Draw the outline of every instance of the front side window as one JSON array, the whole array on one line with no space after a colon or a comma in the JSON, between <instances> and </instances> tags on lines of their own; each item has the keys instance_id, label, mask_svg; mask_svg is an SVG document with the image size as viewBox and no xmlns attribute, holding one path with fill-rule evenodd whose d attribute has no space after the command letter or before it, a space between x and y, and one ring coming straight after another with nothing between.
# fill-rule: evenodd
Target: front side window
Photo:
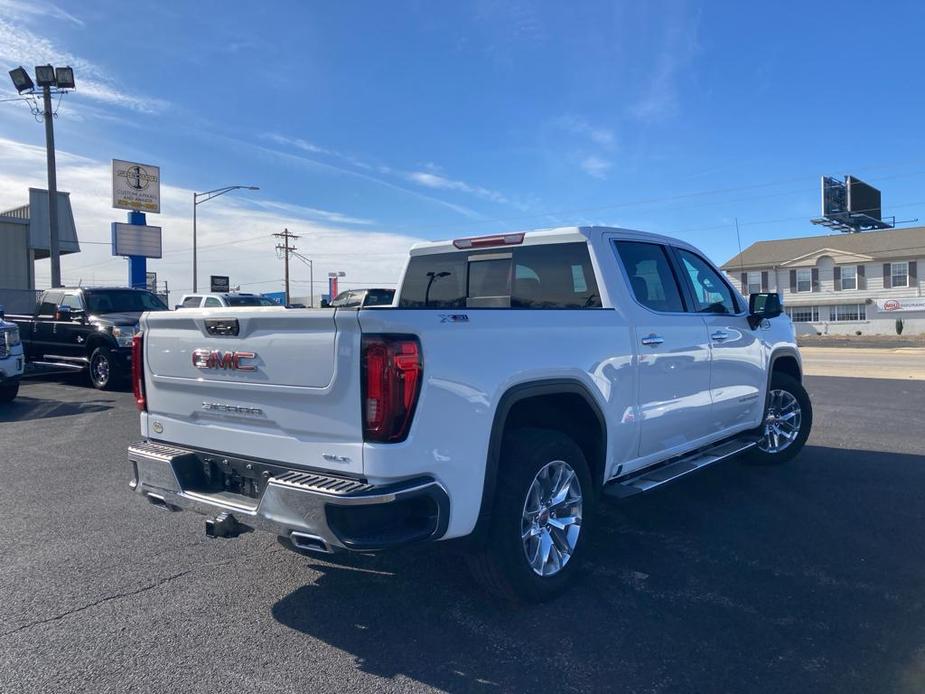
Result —
<instances>
[{"instance_id":1,"label":"front side window","mask_svg":"<svg viewBox=\"0 0 925 694\"><path fill-rule=\"evenodd\" d=\"M630 286L637 301L644 306L654 311L663 312L684 312L685 308L678 285L664 246L651 243L624 241L616 241L615 245L630 282Z\"/></svg>"},{"instance_id":2,"label":"front side window","mask_svg":"<svg viewBox=\"0 0 925 694\"><path fill-rule=\"evenodd\" d=\"M695 311L703 313L737 313L737 305L731 290L716 271L702 258L686 250L678 249L677 253L681 261L683 271L689 278L694 295Z\"/></svg>"},{"instance_id":3,"label":"front side window","mask_svg":"<svg viewBox=\"0 0 925 694\"><path fill-rule=\"evenodd\" d=\"M840 268L841 278L841 290L853 290L857 289L857 266L844 266Z\"/></svg>"},{"instance_id":4,"label":"front side window","mask_svg":"<svg viewBox=\"0 0 925 694\"><path fill-rule=\"evenodd\" d=\"M754 294L762 292L761 277L761 272L747 272L747 294Z\"/></svg>"},{"instance_id":5,"label":"front side window","mask_svg":"<svg viewBox=\"0 0 925 694\"><path fill-rule=\"evenodd\" d=\"M60 305L68 307L73 311L83 310L82 302L79 295L75 293L69 293L64 295Z\"/></svg>"},{"instance_id":6,"label":"front side window","mask_svg":"<svg viewBox=\"0 0 925 694\"><path fill-rule=\"evenodd\" d=\"M222 305L221 301L215 297L207 297L205 301L204 307L210 308L213 307L221 307Z\"/></svg>"},{"instance_id":7,"label":"front side window","mask_svg":"<svg viewBox=\"0 0 925 694\"><path fill-rule=\"evenodd\" d=\"M908 273L909 269L908 262L895 262L891 264L891 287L907 287L909 284L909 280Z\"/></svg>"}]
</instances>

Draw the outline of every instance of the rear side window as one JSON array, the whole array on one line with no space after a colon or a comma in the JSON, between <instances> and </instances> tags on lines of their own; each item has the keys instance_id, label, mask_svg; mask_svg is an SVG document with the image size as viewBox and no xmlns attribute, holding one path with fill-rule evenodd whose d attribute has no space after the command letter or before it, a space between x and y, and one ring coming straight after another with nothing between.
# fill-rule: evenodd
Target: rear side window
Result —
<instances>
[{"instance_id":1,"label":"rear side window","mask_svg":"<svg viewBox=\"0 0 925 694\"><path fill-rule=\"evenodd\" d=\"M664 246L650 243L626 241L616 241L615 245L626 272L632 290L638 302L649 309L660 312L684 312L685 308L678 283L676 279Z\"/></svg>"},{"instance_id":2,"label":"rear side window","mask_svg":"<svg viewBox=\"0 0 925 694\"><path fill-rule=\"evenodd\" d=\"M376 289L368 291L364 300L364 306L378 306L391 304L394 296L394 290L374 290Z\"/></svg>"},{"instance_id":3,"label":"rear side window","mask_svg":"<svg viewBox=\"0 0 925 694\"><path fill-rule=\"evenodd\" d=\"M61 302L64 296L63 292L46 292L43 297L42 302L39 307L38 315L43 316L54 316L57 311L58 306Z\"/></svg>"},{"instance_id":4,"label":"rear side window","mask_svg":"<svg viewBox=\"0 0 925 694\"><path fill-rule=\"evenodd\" d=\"M601 302L587 244L578 243L522 246L511 249L470 253L464 252L414 256L410 260L402 288L399 308L484 308L563 309L600 308Z\"/></svg>"},{"instance_id":5,"label":"rear side window","mask_svg":"<svg viewBox=\"0 0 925 694\"><path fill-rule=\"evenodd\" d=\"M197 296L190 296L183 300L181 307L186 308L195 308L199 307L201 301L201 297Z\"/></svg>"}]
</instances>

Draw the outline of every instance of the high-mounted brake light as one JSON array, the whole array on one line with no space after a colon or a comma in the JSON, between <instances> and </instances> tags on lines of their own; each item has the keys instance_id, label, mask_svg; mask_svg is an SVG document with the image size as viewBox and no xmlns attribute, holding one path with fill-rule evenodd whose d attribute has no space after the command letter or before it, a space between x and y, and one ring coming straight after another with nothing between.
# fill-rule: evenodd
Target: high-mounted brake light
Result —
<instances>
[{"instance_id":1,"label":"high-mounted brake light","mask_svg":"<svg viewBox=\"0 0 925 694\"><path fill-rule=\"evenodd\" d=\"M362 407L364 439L368 441L385 442L397 442L405 439L411 424L421 386L423 368L419 339L412 335L363 335L362 362Z\"/></svg>"},{"instance_id":2,"label":"high-mounted brake light","mask_svg":"<svg viewBox=\"0 0 925 694\"><path fill-rule=\"evenodd\" d=\"M511 245L518 245L522 243L524 239L524 232L510 234L463 238L454 240L453 245L459 249L482 248L489 247Z\"/></svg>"},{"instance_id":3,"label":"high-mounted brake light","mask_svg":"<svg viewBox=\"0 0 925 694\"><path fill-rule=\"evenodd\" d=\"M133 389L133 393L136 405L139 411L147 411L144 379L143 356L143 333L139 333L132 336L131 355L131 374Z\"/></svg>"}]
</instances>

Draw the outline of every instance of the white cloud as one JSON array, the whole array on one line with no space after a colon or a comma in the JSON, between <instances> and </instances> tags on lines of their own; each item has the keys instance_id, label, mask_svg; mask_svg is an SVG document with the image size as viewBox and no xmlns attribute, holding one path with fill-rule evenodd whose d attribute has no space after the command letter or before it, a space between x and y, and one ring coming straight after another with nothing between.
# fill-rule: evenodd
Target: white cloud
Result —
<instances>
[{"instance_id":1,"label":"white cloud","mask_svg":"<svg viewBox=\"0 0 925 694\"><path fill-rule=\"evenodd\" d=\"M321 154L311 157L289 151L284 151L243 142L237 142L238 146L253 147L265 153L285 160L291 163L296 163L354 177L440 205L470 219L479 219L483 216L471 209L397 184L389 180L372 175L370 171L374 170L387 176L397 176L401 173L387 166L373 166L362 162L358 165L353 157L341 154L333 150L324 149L337 163L321 160ZM306 141L273 134L264 138L290 149L294 148L306 152L298 143Z\"/></svg>"},{"instance_id":2,"label":"white cloud","mask_svg":"<svg viewBox=\"0 0 925 694\"><path fill-rule=\"evenodd\" d=\"M414 171L406 174L408 180L428 188L458 191L474 195L498 203L507 203L508 199L503 194L458 180L454 180L430 171Z\"/></svg>"},{"instance_id":3,"label":"white cloud","mask_svg":"<svg viewBox=\"0 0 925 694\"><path fill-rule=\"evenodd\" d=\"M630 114L637 119L645 121L661 120L676 114L678 106L679 79L683 71L695 57L699 49L698 37L700 20L699 16L690 17L685 10L678 10L660 18L659 27L662 33L658 40L660 44L648 83L642 95L629 109Z\"/></svg>"},{"instance_id":4,"label":"white cloud","mask_svg":"<svg viewBox=\"0 0 925 694\"><path fill-rule=\"evenodd\" d=\"M611 162L595 155L591 155L584 158L580 163L581 168L590 175L596 178L605 178L607 173L612 166Z\"/></svg>"},{"instance_id":5,"label":"white cloud","mask_svg":"<svg viewBox=\"0 0 925 694\"><path fill-rule=\"evenodd\" d=\"M23 18L31 16L42 17L64 20L79 26L84 26L84 22L80 19L61 8L49 2L43 2L39 0L0 0L0 13L10 16Z\"/></svg>"},{"instance_id":6,"label":"white cloud","mask_svg":"<svg viewBox=\"0 0 925 694\"><path fill-rule=\"evenodd\" d=\"M0 0L0 62L16 65L31 66L38 64L69 65L74 68L77 94L108 104L144 113L155 113L164 110L168 105L166 101L125 91L116 86L116 80L98 65L58 48L48 39L34 33L25 25L37 15L48 14L54 6L38 4L34 10L23 3Z\"/></svg>"},{"instance_id":7,"label":"white cloud","mask_svg":"<svg viewBox=\"0 0 925 694\"><path fill-rule=\"evenodd\" d=\"M349 215L257 198L228 196L200 208L198 220L199 269L200 290L210 274L230 274L233 282L255 291L281 291L283 268L274 251L276 240L271 235L286 228L302 237L295 242L300 252L313 260L316 298L324 290L327 271L346 271L345 287L368 285L395 286L411 245L421 238L381 230L357 231L341 224L373 226L374 222ZM111 172L109 163L58 151L58 178L60 190L69 191L83 252L62 257L62 277L67 283L126 282L127 275L125 260L111 256L108 242L110 222L124 220L125 212L111 209ZM169 283L172 300L191 289L191 217L188 203L193 191L174 186L162 186L162 215L148 215L148 223L163 228L164 258L149 260L148 269ZM0 137L0 209L10 209L28 202L27 187L46 187L44 149ZM308 296L308 268L296 262L292 270L295 295ZM37 285L48 286L48 261L36 262Z\"/></svg>"},{"instance_id":8,"label":"white cloud","mask_svg":"<svg viewBox=\"0 0 925 694\"><path fill-rule=\"evenodd\" d=\"M559 119L560 126L571 133L588 137L592 142L605 148L612 148L615 144L615 134L611 129L590 124L586 119L578 116L570 115Z\"/></svg>"}]
</instances>

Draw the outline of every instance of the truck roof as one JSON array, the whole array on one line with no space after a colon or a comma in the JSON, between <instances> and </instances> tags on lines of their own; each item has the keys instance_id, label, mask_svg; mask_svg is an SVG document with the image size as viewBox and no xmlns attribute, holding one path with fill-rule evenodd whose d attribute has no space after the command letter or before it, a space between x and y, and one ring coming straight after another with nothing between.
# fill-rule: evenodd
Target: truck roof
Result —
<instances>
[{"instance_id":1,"label":"truck roof","mask_svg":"<svg viewBox=\"0 0 925 694\"><path fill-rule=\"evenodd\" d=\"M687 245L679 240L659 234L624 228L599 226L574 226L522 231L502 232L491 236L523 236L522 245L532 245L577 242L585 242L605 233L620 233L641 240L648 240L654 242ZM454 245L454 241L482 238L466 236L455 239L421 242L411 247L410 255L420 255L460 251L469 251L473 249Z\"/></svg>"}]
</instances>

